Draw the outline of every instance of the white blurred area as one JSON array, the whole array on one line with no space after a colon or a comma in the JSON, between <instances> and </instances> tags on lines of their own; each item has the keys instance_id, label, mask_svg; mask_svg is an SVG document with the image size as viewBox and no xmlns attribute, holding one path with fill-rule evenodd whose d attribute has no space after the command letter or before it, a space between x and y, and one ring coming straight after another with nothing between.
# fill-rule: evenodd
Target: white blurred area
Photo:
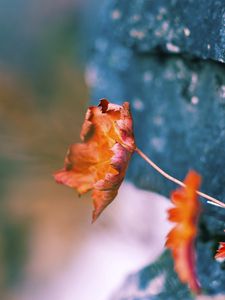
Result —
<instances>
[{"instance_id":1,"label":"white blurred area","mask_svg":"<svg viewBox=\"0 0 225 300\"><path fill-rule=\"evenodd\" d=\"M68 221L66 233L64 227L60 235L56 223L52 222L50 214L43 220L43 210L49 211L45 204L41 209L35 208L33 212L29 212L35 220L34 213L41 215L41 222L37 221L31 233L30 254L26 268L27 275L22 286L12 294L9 300L107 300L120 286L128 274L135 271L156 259L164 249L165 237L170 227L166 219L166 210L170 205L168 200L157 194L140 190L129 183L124 183L121 187L118 196L93 225L90 224L91 210L91 202L86 199L74 199L82 202L81 211L82 218L72 218L79 213L74 207L63 212L63 203L68 206L68 200L62 198L58 201L62 207L59 215L63 214L64 223ZM66 195L70 198L75 195L67 189L52 186L53 189L58 189L60 198L60 193ZM36 186L31 186L30 189L41 190ZM23 194L20 185L18 194ZM24 214L25 205L20 209ZM50 187L43 189L52 192ZM29 192L28 187L24 186L25 190ZM56 207L58 202L55 198ZM66 245L67 250L62 248ZM58 258L62 263L57 262ZM38 184L43 187L43 183Z\"/></svg>"},{"instance_id":2,"label":"white blurred area","mask_svg":"<svg viewBox=\"0 0 225 300\"><path fill-rule=\"evenodd\" d=\"M107 217L112 218L111 227L106 231L102 230L97 224L95 224L90 237L83 246L82 251L78 257L74 257L69 268L62 274L57 279L52 289L57 293L41 299L70 300L78 299L87 300L94 300L92 299L104 300L109 299L111 295L121 284L127 275L143 266L156 258L163 250L165 240L165 236L169 228L166 218L165 211L169 203L165 198L153 193L145 192L134 187L133 185L126 183L122 187L114 205L112 205L106 210L111 210L110 215L107 213L98 221L101 223L107 223Z\"/></svg>"}]
</instances>

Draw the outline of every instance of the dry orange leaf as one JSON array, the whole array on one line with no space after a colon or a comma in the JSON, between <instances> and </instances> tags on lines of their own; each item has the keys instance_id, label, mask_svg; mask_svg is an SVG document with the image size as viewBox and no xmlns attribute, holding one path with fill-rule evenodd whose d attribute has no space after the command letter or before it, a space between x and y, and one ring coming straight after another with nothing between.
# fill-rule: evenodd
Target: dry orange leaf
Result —
<instances>
[{"instance_id":1,"label":"dry orange leaf","mask_svg":"<svg viewBox=\"0 0 225 300\"><path fill-rule=\"evenodd\" d=\"M88 108L80 135L82 142L71 145L65 159L64 168L54 174L55 180L59 183L66 185L77 190L79 194L83 194L91 190L94 207L93 217L94 222L108 204L109 205L116 196L119 188L124 178L127 167L132 154L136 147L133 134L132 119L128 102L124 102L122 106L110 103L106 99L102 99L98 106L92 106Z\"/></svg>"},{"instance_id":2,"label":"dry orange leaf","mask_svg":"<svg viewBox=\"0 0 225 300\"><path fill-rule=\"evenodd\" d=\"M170 231L167 237L166 246L171 250L174 261L174 267L181 281L189 285L190 289L196 293L200 293L200 285L196 276L195 263L196 260L194 244L197 232L197 224L200 211L200 204L196 192L199 188L201 181L201 177L195 171L190 171L184 181L185 186L174 191L171 195L171 199L175 207L168 210L168 220L176 223L175 227Z\"/></svg>"}]
</instances>

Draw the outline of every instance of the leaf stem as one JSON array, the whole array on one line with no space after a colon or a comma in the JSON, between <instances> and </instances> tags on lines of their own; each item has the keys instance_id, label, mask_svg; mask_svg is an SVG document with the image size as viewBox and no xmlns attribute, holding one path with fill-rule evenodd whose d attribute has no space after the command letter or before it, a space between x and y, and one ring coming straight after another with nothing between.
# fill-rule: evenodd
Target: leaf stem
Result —
<instances>
[{"instance_id":1,"label":"leaf stem","mask_svg":"<svg viewBox=\"0 0 225 300\"><path fill-rule=\"evenodd\" d=\"M175 183L180 186L185 187L187 186L181 181L168 174L168 173L163 170L157 165L146 155L138 148L136 146L135 150L142 158L158 172L163 176L169 180ZM225 208L225 203L222 202L200 191L196 191L197 194L202 197L210 201L208 203L213 202L210 204L214 204L222 208Z\"/></svg>"}]
</instances>

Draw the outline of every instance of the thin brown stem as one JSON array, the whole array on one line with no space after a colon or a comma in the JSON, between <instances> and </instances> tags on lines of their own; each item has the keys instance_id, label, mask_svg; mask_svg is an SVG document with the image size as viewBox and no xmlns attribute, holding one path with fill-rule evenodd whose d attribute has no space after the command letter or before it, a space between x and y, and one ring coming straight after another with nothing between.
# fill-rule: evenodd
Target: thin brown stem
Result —
<instances>
[{"instance_id":1,"label":"thin brown stem","mask_svg":"<svg viewBox=\"0 0 225 300\"><path fill-rule=\"evenodd\" d=\"M158 172L163 176L169 180L175 183L180 186L185 187L187 186L181 181L175 178L167 173L163 170L157 165L147 156L138 148L136 148L135 151L149 164ZM197 194L202 197L208 200L212 203L223 208L225 208L225 203L222 202L200 191L196 191Z\"/></svg>"}]
</instances>

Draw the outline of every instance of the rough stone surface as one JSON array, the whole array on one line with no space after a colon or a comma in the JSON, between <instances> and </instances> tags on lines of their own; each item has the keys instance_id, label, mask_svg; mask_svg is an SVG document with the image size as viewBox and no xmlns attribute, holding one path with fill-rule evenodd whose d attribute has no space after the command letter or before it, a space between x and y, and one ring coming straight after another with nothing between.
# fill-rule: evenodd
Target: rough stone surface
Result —
<instances>
[{"instance_id":1,"label":"rough stone surface","mask_svg":"<svg viewBox=\"0 0 225 300\"><path fill-rule=\"evenodd\" d=\"M86 79L92 90L92 98L95 103L101 98L107 98L111 101L120 103L126 100L131 101L137 145L159 165L171 174L182 180L190 167L201 173L204 179L201 190L221 199L225 199L225 67L225 1L205 0L192 1L158 0L120 1L112 0L106 2L100 15L101 23L100 33L95 42L92 59L87 68ZM225 226L225 210L204 204L199 226L199 236L197 241L198 263L198 274L206 294L225 293L225 276L224 265L215 261L213 257L219 241L225 240L223 230ZM153 170L140 158L135 153L128 174L128 179L141 188L155 191L168 196L174 185L169 182ZM170 290L166 293L153 296L127 298L123 296L116 298L122 300L157 299L178 299L189 300L189 295L179 298L169 296ZM146 272L146 280L151 281L151 273ZM141 276L141 272L133 276L139 281ZM171 274L171 280L176 276Z\"/></svg>"},{"instance_id":2,"label":"rough stone surface","mask_svg":"<svg viewBox=\"0 0 225 300\"><path fill-rule=\"evenodd\" d=\"M160 50L170 53L187 53L204 59L209 58L219 61L225 62L225 0L187 0L183 1L175 0L130 0L128 4L127 1L112 0L107 2L105 12L102 19L105 26L104 29L106 33L110 34L110 38L114 38L128 47L135 49L136 52L147 53L155 51L156 53Z\"/></svg>"}]
</instances>

